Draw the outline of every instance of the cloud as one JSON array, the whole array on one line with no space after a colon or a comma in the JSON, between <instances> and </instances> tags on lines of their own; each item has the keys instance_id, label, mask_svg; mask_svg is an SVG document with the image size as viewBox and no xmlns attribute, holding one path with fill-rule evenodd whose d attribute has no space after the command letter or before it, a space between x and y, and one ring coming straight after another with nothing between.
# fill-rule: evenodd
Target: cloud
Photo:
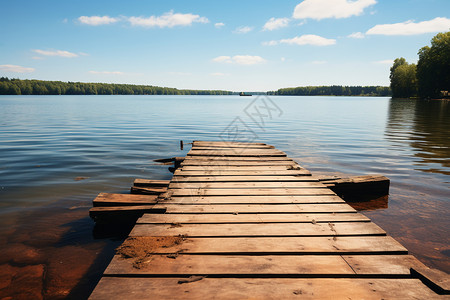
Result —
<instances>
[{"instance_id":1,"label":"cloud","mask_svg":"<svg viewBox=\"0 0 450 300\"><path fill-rule=\"evenodd\" d=\"M285 57L281 57L280 59L283 63L285 61Z\"/></svg>"},{"instance_id":2,"label":"cloud","mask_svg":"<svg viewBox=\"0 0 450 300\"><path fill-rule=\"evenodd\" d=\"M35 50L31 50L34 52L44 56L57 56L61 57L70 58L78 57L80 55L78 54L67 51L61 50L47 50L33 49Z\"/></svg>"},{"instance_id":3,"label":"cloud","mask_svg":"<svg viewBox=\"0 0 450 300\"><path fill-rule=\"evenodd\" d=\"M225 24L221 22L217 23L216 23L213 25L217 28L220 28L224 26L225 26Z\"/></svg>"},{"instance_id":4,"label":"cloud","mask_svg":"<svg viewBox=\"0 0 450 300\"><path fill-rule=\"evenodd\" d=\"M259 56L243 55L236 55L232 57L230 56L220 56L213 59L212 60L212 61L222 63L236 64L243 65L251 65L264 63L267 61L266 60Z\"/></svg>"},{"instance_id":5,"label":"cloud","mask_svg":"<svg viewBox=\"0 0 450 300\"><path fill-rule=\"evenodd\" d=\"M387 60L374 61L373 63L378 64L385 64L392 65L394 62L394 60L389 59Z\"/></svg>"},{"instance_id":6,"label":"cloud","mask_svg":"<svg viewBox=\"0 0 450 300\"><path fill-rule=\"evenodd\" d=\"M124 73L119 71L89 71L90 74L100 75L98 74L105 75L124 75Z\"/></svg>"},{"instance_id":7,"label":"cloud","mask_svg":"<svg viewBox=\"0 0 450 300\"><path fill-rule=\"evenodd\" d=\"M253 27L247 26L242 26L237 28L232 32L240 34L244 34L249 32L253 30Z\"/></svg>"},{"instance_id":8,"label":"cloud","mask_svg":"<svg viewBox=\"0 0 450 300\"><path fill-rule=\"evenodd\" d=\"M201 17L198 15L191 14L189 13L185 14L179 13L174 13L171 11L159 16L151 16L147 18L143 17L129 17L128 20L132 26L153 27L158 27L162 28L166 27L171 28L177 26L189 26L195 23L209 23L209 20L205 17Z\"/></svg>"},{"instance_id":9,"label":"cloud","mask_svg":"<svg viewBox=\"0 0 450 300\"><path fill-rule=\"evenodd\" d=\"M355 32L353 33L348 35L347 37L350 38L361 39L365 37L363 33L359 32Z\"/></svg>"},{"instance_id":10,"label":"cloud","mask_svg":"<svg viewBox=\"0 0 450 300\"><path fill-rule=\"evenodd\" d=\"M438 17L428 21L424 21L416 23L410 20L405 22L400 23L388 24L383 24L377 25L368 30L365 34L376 35L413 35L443 31L448 31L450 27L450 19L443 17Z\"/></svg>"},{"instance_id":11,"label":"cloud","mask_svg":"<svg viewBox=\"0 0 450 300\"><path fill-rule=\"evenodd\" d=\"M289 22L289 19L287 18L275 18L273 17L267 21L263 27L263 30L268 30L270 31L288 26Z\"/></svg>"},{"instance_id":12,"label":"cloud","mask_svg":"<svg viewBox=\"0 0 450 300\"><path fill-rule=\"evenodd\" d=\"M224 73L217 72L213 73L210 73L211 76L228 76L231 74Z\"/></svg>"},{"instance_id":13,"label":"cloud","mask_svg":"<svg viewBox=\"0 0 450 300\"><path fill-rule=\"evenodd\" d=\"M325 64L328 62L326 61L311 61L311 63L317 65Z\"/></svg>"},{"instance_id":14,"label":"cloud","mask_svg":"<svg viewBox=\"0 0 450 300\"><path fill-rule=\"evenodd\" d=\"M308 35L304 35L295 37L290 39L283 39L278 42L280 43L289 44L304 45L325 46L337 44L335 39L328 39L317 35L313 35L309 34Z\"/></svg>"},{"instance_id":15,"label":"cloud","mask_svg":"<svg viewBox=\"0 0 450 300\"><path fill-rule=\"evenodd\" d=\"M362 14L364 9L377 3L377 0L358 0L354 1L346 0L304 0L295 7L293 15L294 19L305 19L309 18L319 20L327 18L347 18L353 16L358 16Z\"/></svg>"},{"instance_id":16,"label":"cloud","mask_svg":"<svg viewBox=\"0 0 450 300\"><path fill-rule=\"evenodd\" d=\"M270 40L272 41L268 41L262 42L262 45L267 46L273 46L278 44L278 41L274 40Z\"/></svg>"},{"instance_id":17,"label":"cloud","mask_svg":"<svg viewBox=\"0 0 450 300\"><path fill-rule=\"evenodd\" d=\"M26 67L15 65L0 65L0 71L18 73L30 73L35 71L35 69L33 68Z\"/></svg>"},{"instance_id":18,"label":"cloud","mask_svg":"<svg viewBox=\"0 0 450 300\"><path fill-rule=\"evenodd\" d=\"M106 25L114 23L116 23L120 19L107 16L80 16L78 19L79 22L83 24L94 26L102 25Z\"/></svg>"}]
</instances>

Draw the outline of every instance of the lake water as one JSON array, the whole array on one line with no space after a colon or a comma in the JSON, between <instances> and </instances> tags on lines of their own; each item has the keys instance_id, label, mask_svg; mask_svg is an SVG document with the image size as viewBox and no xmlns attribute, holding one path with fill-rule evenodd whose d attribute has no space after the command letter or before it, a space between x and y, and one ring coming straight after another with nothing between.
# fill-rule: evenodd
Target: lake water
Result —
<instances>
[{"instance_id":1,"label":"lake water","mask_svg":"<svg viewBox=\"0 0 450 300\"><path fill-rule=\"evenodd\" d=\"M85 298L96 284L124 235L98 233L87 214L92 201L99 192L127 193L135 178L171 179L167 167L153 163L152 159L186 155L189 147L179 150L179 141L231 139L236 135L244 140L269 143L284 151L314 174L341 174L360 175L377 173L390 177L391 185L388 208L362 211L407 248L410 252L429 266L450 272L450 201L449 197L450 165L450 102L361 97L296 97L180 96L0 96L0 253L0 298L8 296L34 298Z\"/></svg>"}]
</instances>

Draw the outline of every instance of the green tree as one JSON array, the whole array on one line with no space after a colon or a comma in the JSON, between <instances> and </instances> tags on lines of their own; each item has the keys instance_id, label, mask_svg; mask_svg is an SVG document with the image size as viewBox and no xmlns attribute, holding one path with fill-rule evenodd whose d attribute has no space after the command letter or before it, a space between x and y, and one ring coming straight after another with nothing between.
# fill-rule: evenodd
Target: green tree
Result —
<instances>
[{"instance_id":1,"label":"green tree","mask_svg":"<svg viewBox=\"0 0 450 300\"><path fill-rule=\"evenodd\" d=\"M417 96L417 89L416 68L416 64L408 64L404 58L398 58L394 60L393 65L390 70L390 85L392 92L392 96L396 98L407 98Z\"/></svg>"},{"instance_id":2,"label":"green tree","mask_svg":"<svg viewBox=\"0 0 450 300\"><path fill-rule=\"evenodd\" d=\"M419 57L417 68L417 72L419 95L424 98L431 97L441 97L441 91L450 91L450 31L445 33L439 33L431 39L431 47L427 46L420 49L418 53Z\"/></svg>"}]
</instances>

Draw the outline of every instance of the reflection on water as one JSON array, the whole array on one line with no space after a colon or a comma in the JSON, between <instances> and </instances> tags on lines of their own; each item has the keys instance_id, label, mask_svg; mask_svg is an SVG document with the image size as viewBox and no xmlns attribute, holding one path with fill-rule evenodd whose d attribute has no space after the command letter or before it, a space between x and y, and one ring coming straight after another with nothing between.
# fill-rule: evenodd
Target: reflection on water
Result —
<instances>
[{"instance_id":1,"label":"reflection on water","mask_svg":"<svg viewBox=\"0 0 450 300\"><path fill-rule=\"evenodd\" d=\"M74 299L85 298L96 283L124 234L116 236L94 229L94 224L88 217L88 211L95 196L100 192L127 193L135 178L171 179L166 166L152 164L152 159L184 155L190 149L179 150L179 140L217 140L227 127L238 117L257 135L257 140L274 145L315 173L333 173L350 175L381 174L391 178L389 205L382 199L368 201L364 204L377 204L379 208L362 212L408 248L410 252L430 266L450 272L449 162L450 118L448 102L355 97L270 97L284 113L266 122L262 128L253 124L244 111L254 97L211 96L0 96L0 254L0 297L39 299L45 296L54 299L68 296Z\"/></svg>"}]
</instances>

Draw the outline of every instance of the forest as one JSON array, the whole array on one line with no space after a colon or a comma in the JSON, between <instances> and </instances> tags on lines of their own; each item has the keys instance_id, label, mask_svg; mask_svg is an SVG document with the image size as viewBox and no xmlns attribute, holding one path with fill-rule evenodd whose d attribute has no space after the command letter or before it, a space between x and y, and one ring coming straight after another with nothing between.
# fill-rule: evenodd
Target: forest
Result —
<instances>
[{"instance_id":1,"label":"forest","mask_svg":"<svg viewBox=\"0 0 450 300\"><path fill-rule=\"evenodd\" d=\"M55 81L29 80L11 79L4 77L0 77L0 95L229 95L234 94L230 91L216 90L197 90L181 89L144 85L118 84L96 83L67 82Z\"/></svg>"},{"instance_id":2,"label":"forest","mask_svg":"<svg viewBox=\"0 0 450 300\"><path fill-rule=\"evenodd\" d=\"M391 91L389 87L379 86L348 86L334 85L332 86L310 86L287 88L283 88L277 91L269 92L267 93L271 95L306 96L371 96L391 96Z\"/></svg>"},{"instance_id":3,"label":"forest","mask_svg":"<svg viewBox=\"0 0 450 300\"><path fill-rule=\"evenodd\" d=\"M450 31L445 33L439 33L431 39L431 46L426 46L421 48L418 53L419 59L417 64L409 63L403 57L395 59L394 63L390 70L390 85L392 92L392 96L396 98L409 98L413 97L428 98L438 98L449 97L450 85Z\"/></svg>"}]
</instances>

